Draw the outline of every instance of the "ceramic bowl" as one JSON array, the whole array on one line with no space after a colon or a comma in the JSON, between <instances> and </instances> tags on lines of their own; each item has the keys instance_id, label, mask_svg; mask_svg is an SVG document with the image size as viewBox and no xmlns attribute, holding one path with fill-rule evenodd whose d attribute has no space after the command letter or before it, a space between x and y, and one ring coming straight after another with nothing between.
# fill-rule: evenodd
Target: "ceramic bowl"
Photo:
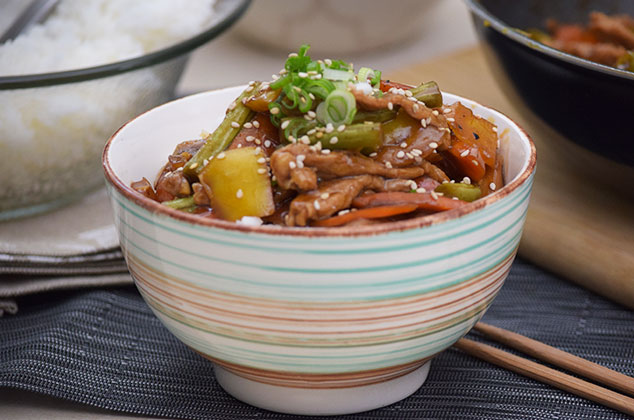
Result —
<instances>
[{"instance_id":1,"label":"ceramic bowl","mask_svg":"<svg viewBox=\"0 0 634 420\"><path fill-rule=\"evenodd\" d=\"M287 52L296 50L304 43L311 44L311 54L341 56L374 50L378 50L424 36L426 28L434 17L434 11L441 3L434 0L400 0L397 8L392 3L381 0L365 0L361 3L354 1L326 0L268 0L266 1L254 1L249 10L236 26L236 32L249 41L265 47Z\"/></svg>"},{"instance_id":2,"label":"ceramic bowl","mask_svg":"<svg viewBox=\"0 0 634 420\"><path fill-rule=\"evenodd\" d=\"M211 131L223 118L226 107L245 87L234 87L190 96L155 108L124 125L108 142L103 155L103 165L122 249L139 291L159 319L182 342L214 363L216 377L221 386L236 398L262 408L286 413L330 415L365 411L393 403L415 392L426 380L431 359L467 333L489 307L509 272L521 236L533 179L536 154L532 141L513 121L498 112L458 96L445 94L446 104L459 100L498 125L505 159L505 186L487 197L454 210L420 218L357 228L293 228L274 226L251 227L218 220L204 219L169 209L136 193L128 185L144 176L153 180L177 142L198 137L201 130Z\"/></svg>"}]
</instances>

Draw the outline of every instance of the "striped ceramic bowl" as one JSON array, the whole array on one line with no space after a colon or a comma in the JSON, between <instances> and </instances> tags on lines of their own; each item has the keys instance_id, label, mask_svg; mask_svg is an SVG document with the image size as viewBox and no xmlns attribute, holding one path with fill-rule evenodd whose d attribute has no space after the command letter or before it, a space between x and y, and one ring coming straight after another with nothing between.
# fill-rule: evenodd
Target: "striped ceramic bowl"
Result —
<instances>
[{"instance_id":1,"label":"striped ceramic bowl","mask_svg":"<svg viewBox=\"0 0 634 420\"><path fill-rule=\"evenodd\" d=\"M510 269L523 228L535 167L535 148L528 136L508 117L469 100L445 93L446 104L459 100L498 125L505 162L505 186L489 196L455 210L415 219L357 228L291 228L272 226L247 227L224 221L203 219L166 208L137 194L128 185L143 177L153 180L177 142L200 137L201 130L211 131L220 122L226 107L243 89L236 87L186 97L151 110L126 124L110 139L104 151L103 162L121 245L136 285L149 306L169 330L185 344L214 363L216 378L226 391L245 402L274 411L304 414L339 414L369 410L398 401L416 391L426 379L430 360L469 331L494 299Z\"/></svg>"}]
</instances>

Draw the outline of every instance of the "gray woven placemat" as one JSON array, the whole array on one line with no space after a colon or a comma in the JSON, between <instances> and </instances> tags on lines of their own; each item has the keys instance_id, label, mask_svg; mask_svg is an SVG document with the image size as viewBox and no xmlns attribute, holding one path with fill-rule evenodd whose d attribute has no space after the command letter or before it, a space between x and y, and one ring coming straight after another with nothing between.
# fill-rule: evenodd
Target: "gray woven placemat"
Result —
<instances>
[{"instance_id":1,"label":"gray woven placemat","mask_svg":"<svg viewBox=\"0 0 634 420\"><path fill-rule=\"evenodd\" d=\"M123 412L174 418L235 420L252 419L285 419L300 418L260 410L237 401L224 392L215 381L210 363L189 350L166 331L150 311L133 287L30 296L22 298L18 315L0 318L0 385L39 392L56 397ZM486 322L521 333L629 375L634 375L634 313L522 261L516 261L506 283L485 317ZM426 383L411 397L385 408L351 416L329 417L335 419L627 419L625 415L491 365L451 349L436 357ZM481 340L475 332L469 337Z\"/></svg>"}]
</instances>

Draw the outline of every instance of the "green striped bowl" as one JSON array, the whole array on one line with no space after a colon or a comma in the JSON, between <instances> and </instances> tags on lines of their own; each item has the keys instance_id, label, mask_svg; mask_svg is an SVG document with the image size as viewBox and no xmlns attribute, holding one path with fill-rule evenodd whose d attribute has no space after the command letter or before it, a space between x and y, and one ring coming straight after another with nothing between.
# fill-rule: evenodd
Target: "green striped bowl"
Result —
<instances>
[{"instance_id":1,"label":"green striped bowl","mask_svg":"<svg viewBox=\"0 0 634 420\"><path fill-rule=\"evenodd\" d=\"M220 122L226 107L242 91L240 86L186 97L151 110L126 124L109 140L102 157L115 219L127 264L144 299L164 325L185 344L214 363L217 380L230 393L243 401L271 410L300 414L341 414L372 409L398 401L418 389L425 380L431 359L467 333L489 306L506 278L521 236L535 169L535 149L530 139L513 121L496 111L454 95L444 94L446 104L459 100L498 125L505 162L505 186L489 196L458 209L416 219L355 228L289 228L273 226L248 227L218 220L204 219L168 209L134 192L129 186L133 180L154 178L177 142L199 137L201 130L211 131Z\"/></svg>"}]
</instances>

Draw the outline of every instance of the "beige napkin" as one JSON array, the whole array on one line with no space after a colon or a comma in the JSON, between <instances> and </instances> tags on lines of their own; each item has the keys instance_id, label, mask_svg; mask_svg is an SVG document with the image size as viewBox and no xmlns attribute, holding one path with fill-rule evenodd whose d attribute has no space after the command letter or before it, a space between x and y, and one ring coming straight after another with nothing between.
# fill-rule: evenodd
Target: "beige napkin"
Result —
<instances>
[{"instance_id":1,"label":"beige napkin","mask_svg":"<svg viewBox=\"0 0 634 420\"><path fill-rule=\"evenodd\" d=\"M18 308L15 298L29 294L80 288L109 286L131 284L132 280L122 257L112 219L112 214L105 187L88 195L79 201L68 206L43 215L0 223L0 316L5 313L11 314L16 313Z\"/></svg>"}]
</instances>

